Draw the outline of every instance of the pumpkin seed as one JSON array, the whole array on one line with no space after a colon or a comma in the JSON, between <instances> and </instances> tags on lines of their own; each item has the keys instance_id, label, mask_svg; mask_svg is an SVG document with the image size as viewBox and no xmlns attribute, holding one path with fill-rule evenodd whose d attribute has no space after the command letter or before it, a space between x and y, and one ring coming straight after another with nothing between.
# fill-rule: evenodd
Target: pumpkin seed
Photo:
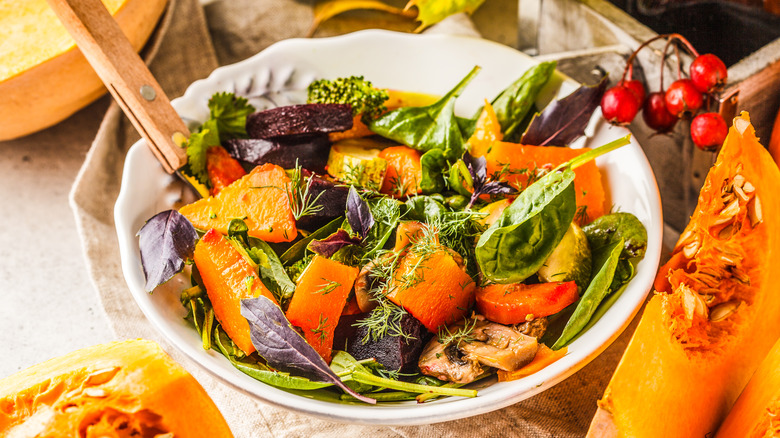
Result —
<instances>
[{"instance_id":1,"label":"pumpkin seed","mask_svg":"<svg viewBox=\"0 0 780 438\"><path fill-rule=\"evenodd\" d=\"M742 301L730 301L722 303L715 306L710 309L710 320L713 322L717 322L723 320L737 311L737 310L741 305Z\"/></svg>"},{"instance_id":2,"label":"pumpkin seed","mask_svg":"<svg viewBox=\"0 0 780 438\"><path fill-rule=\"evenodd\" d=\"M680 235L676 244L674 250L676 250L681 247L684 246L693 241L694 236L694 232L692 228L688 228Z\"/></svg>"},{"instance_id":3,"label":"pumpkin seed","mask_svg":"<svg viewBox=\"0 0 780 438\"><path fill-rule=\"evenodd\" d=\"M85 386L91 386L100 385L105 383L111 380L119 371L120 367L111 367L98 370L88 375L84 383Z\"/></svg>"},{"instance_id":4,"label":"pumpkin seed","mask_svg":"<svg viewBox=\"0 0 780 438\"><path fill-rule=\"evenodd\" d=\"M754 192L755 190L755 188L750 182L746 181L742 187L742 189L745 193L749 194Z\"/></svg>"},{"instance_id":5,"label":"pumpkin seed","mask_svg":"<svg viewBox=\"0 0 780 438\"><path fill-rule=\"evenodd\" d=\"M698 315L702 317L707 318L708 309L702 297L697 293L685 285L681 285L679 288L682 294L682 306L687 319L692 320L694 315Z\"/></svg>"},{"instance_id":6,"label":"pumpkin seed","mask_svg":"<svg viewBox=\"0 0 780 438\"><path fill-rule=\"evenodd\" d=\"M746 180L744 176L740 174L736 174L733 178L733 186L736 187L741 188L744 184Z\"/></svg>"},{"instance_id":7,"label":"pumpkin seed","mask_svg":"<svg viewBox=\"0 0 780 438\"><path fill-rule=\"evenodd\" d=\"M83 393L87 396L95 398L103 398L108 396L108 393L104 389L95 387L90 387L84 389Z\"/></svg>"},{"instance_id":8,"label":"pumpkin seed","mask_svg":"<svg viewBox=\"0 0 780 438\"><path fill-rule=\"evenodd\" d=\"M697 240L693 240L695 241L689 243L683 247L683 252L686 258L691 259L695 257L695 256L698 252L700 248L700 242Z\"/></svg>"},{"instance_id":9,"label":"pumpkin seed","mask_svg":"<svg viewBox=\"0 0 780 438\"><path fill-rule=\"evenodd\" d=\"M153 438L174 438L174 434L171 432L163 434L158 434Z\"/></svg>"},{"instance_id":10,"label":"pumpkin seed","mask_svg":"<svg viewBox=\"0 0 780 438\"><path fill-rule=\"evenodd\" d=\"M755 227L763 221L762 209L759 197L756 195L748 205L748 215L751 222L751 226Z\"/></svg>"},{"instance_id":11,"label":"pumpkin seed","mask_svg":"<svg viewBox=\"0 0 780 438\"><path fill-rule=\"evenodd\" d=\"M66 413L72 413L77 411L78 410L78 406L74 404L70 404L63 408L63 412Z\"/></svg>"},{"instance_id":12,"label":"pumpkin seed","mask_svg":"<svg viewBox=\"0 0 780 438\"><path fill-rule=\"evenodd\" d=\"M734 191L741 200L745 202L749 201L749 196L744 192L742 188L738 187L735 186Z\"/></svg>"},{"instance_id":13,"label":"pumpkin seed","mask_svg":"<svg viewBox=\"0 0 780 438\"><path fill-rule=\"evenodd\" d=\"M748 285L750 284L750 277L745 273L743 271L736 267L731 267L730 271L733 277L739 282L743 284Z\"/></svg>"},{"instance_id":14,"label":"pumpkin seed","mask_svg":"<svg viewBox=\"0 0 780 438\"><path fill-rule=\"evenodd\" d=\"M719 260L731 266L735 266L737 265L737 261L736 261L730 257L724 254L719 254L718 257Z\"/></svg>"},{"instance_id":15,"label":"pumpkin seed","mask_svg":"<svg viewBox=\"0 0 780 438\"><path fill-rule=\"evenodd\" d=\"M718 217L712 225L719 225L731 222L736 215L739 211L739 203L736 199L733 201L720 212Z\"/></svg>"},{"instance_id":16,"label":"pumpkin seed","mask_svg":"<svg viewBox=\"0 0 780 438\"><path fill-rule=\"evenodd\" d=\"M718 232L718 238L723 240L727 240L728 239L732 236L734 228L733 224L729 224Z\"/></svg>"}]
</instances>

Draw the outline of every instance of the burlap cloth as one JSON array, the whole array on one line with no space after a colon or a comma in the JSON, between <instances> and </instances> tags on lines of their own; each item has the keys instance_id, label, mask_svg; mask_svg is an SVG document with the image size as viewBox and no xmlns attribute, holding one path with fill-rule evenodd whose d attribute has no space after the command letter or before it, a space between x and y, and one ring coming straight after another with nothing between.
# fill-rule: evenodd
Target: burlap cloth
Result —
<instances>
[{"instance_id":1,"label":"burlap cloth","mask_svg":"<svg viewBox=\"0 0 780 438\"><path fill-rule=\"evenodd\" d=\"M371 437L399 436L413 437L455 436L583 437L596 408L596 402L601 395L633 330L633 325L609 348L581 371L558 385L532 398L502 410L463 420L416 427L375 427L334 423L294 413L259 402L218 381L165 342L145 318L131 297L121 272L119 250L113 222L113 207L119 190L124 157L128 148L138 137L117 106L113 103L104 115L100 128L72 189L70 200L82 241L89 273L117 338L146 338L155 340L190 371L214 399L237 437ZM157 37L145 51L152 71L170 97L180 96L190 83L206 76L217 66L246 58L279 40L304 35L312 18L311 5L290 0L226 0L205 5L206 13L196 0L174 0L161 22ZM460 22L451 27L438 30L450 32L456 30L474 32ZM94 105L87 110L103 117L104 105ZM83 134L78 138L61 137L59 141L86 141Z\"/></svg>"}]
</instances>

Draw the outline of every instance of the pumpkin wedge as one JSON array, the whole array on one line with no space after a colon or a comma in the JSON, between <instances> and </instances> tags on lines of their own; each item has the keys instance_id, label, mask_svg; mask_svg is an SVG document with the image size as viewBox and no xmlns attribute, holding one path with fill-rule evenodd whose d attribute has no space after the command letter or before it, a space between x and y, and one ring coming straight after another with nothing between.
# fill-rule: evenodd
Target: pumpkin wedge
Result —
<instances>
[{"instance_id":1,"label":"pumpkin wedge","mask_svg":"<svg viewBox=\"0 0 780 438\"><path fill-rule=\"evenodd\" d=\"M661 268L656 283L657 291L647 305L637 328L601 400L588 436L663 437L710 437L725 417L759 363L780 336L780 298L777 294L773 272L780 259L780 172L767 151L759 144L746 112L735 119L716 162L705 180L696 209L673 252L670 262Z\"/></svg>"},{"instance_id":2,"label":"pumpkin wedge","mask_svg":"<svg viewBox=\"0 0 780 438\"><path fill-rule=\"evenodd\" d=\"M780 392L780 342L777 342L761 364L740 395L736 403L719 429L716 438L747 437L756 438L775 437L780 435Z\"/></svg>"},{"instance_id":3,"label":"pumpkin wedge","mask_svg":"<svg viewBox=\"0 0 780 438\"><path fill-rule=\"evenodd\" d=\"M254 168L249 174L242 177L220 191L217 195L202 199L182 207L179 211L197 228L203 230L215 229L223 234L227 234L230 221L235 218L243 218L249 229L247 234L268 242L289 242L297 236L297 229L287 193L291 183L283 168L272 164L264 164Z\"/></svg>"},{"instance_id":4,"label":"pumpkin wedge","mask_svg":"<svg viewBox=\"0 0 780 438\"><path fill-rule=\"evenodd\" d=\"M91 346L39 364L0 380L0 437L131 437L174 436L178 438L197 437L227 438L233 436L218 409L198 382L151 341L141 339Z\"/></svg>"}]
</instances>

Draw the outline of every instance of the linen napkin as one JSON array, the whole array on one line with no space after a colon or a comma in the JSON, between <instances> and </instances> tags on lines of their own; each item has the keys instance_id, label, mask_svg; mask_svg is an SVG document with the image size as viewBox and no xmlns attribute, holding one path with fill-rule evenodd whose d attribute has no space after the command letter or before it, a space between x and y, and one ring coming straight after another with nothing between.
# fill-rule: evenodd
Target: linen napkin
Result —
<instances>
[{"instance_id":1,"label":"linen napkin","mask_svg":"<svg viewBox=\"0 0 780 438\"><path fill-rule=\"evenodd\" d=\"M113 219L113 206L119 191L124 158L128 147L139 138L116 104L112 104L105 115L95 139L71 191L70 200L81 238L90 276L117 338L144 338L156 340L202 384L217 404L237 437L366 437L506 436L519 437L579 437L584 435L600 397L633 330L633 325L604 352L578 373L543 393L502 410L458 421L411 427L362 426L330 422L291 412L256 400L218 381L164 341L143 315L133 300L122 276L118 246ZM312 18L311 4L289 0L227 0L210 3L203 8L196 0L172 0L147 54L152 72L170 97L180 96L192 81L205 77L220 64L232 62L251 56L277 40L305 35ZM433 31L477 35L467 18L460 16L444 23Z\"/></svg>"}]
</instances>

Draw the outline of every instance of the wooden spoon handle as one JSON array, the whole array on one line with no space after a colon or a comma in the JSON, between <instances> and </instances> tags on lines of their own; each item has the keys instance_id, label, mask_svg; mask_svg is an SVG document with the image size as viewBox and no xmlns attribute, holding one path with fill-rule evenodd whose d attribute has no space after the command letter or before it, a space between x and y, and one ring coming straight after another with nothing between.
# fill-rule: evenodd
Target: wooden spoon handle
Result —
<instances>
[{"instance_id":1,"label":"wooden spoon handle","mask_svg":"<svg viewBox=\"0 0 780 438\"><path fill-rule=\"evenodd\" d=\"M185 150L179 145L190 135L187 127L171 105L169 100L155 79L111 15L100 0L47 0L84 55L137 130L147 141L154 154L168 173L172 173L183 166L187 160Z\"/></svg>"}]
</instances>

